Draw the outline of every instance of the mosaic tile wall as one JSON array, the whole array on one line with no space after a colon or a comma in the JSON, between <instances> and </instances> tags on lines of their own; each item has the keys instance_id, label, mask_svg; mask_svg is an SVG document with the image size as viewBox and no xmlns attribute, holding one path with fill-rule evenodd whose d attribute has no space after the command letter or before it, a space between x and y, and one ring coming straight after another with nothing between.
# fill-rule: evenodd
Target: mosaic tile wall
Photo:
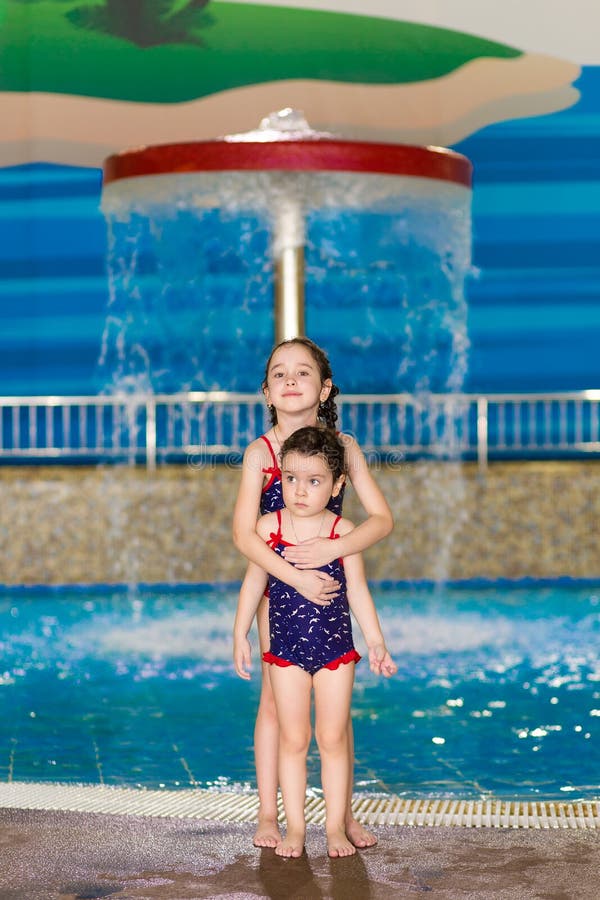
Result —
<instances>
[{"instance_id":1,"label":"mosaic tile wall","mask_svg":"<svg viewBox=\"0 0 600 900\"><path fill-rule=\"evenodd\" d=\"M242 577L244 563L231 544L230 525L240 470L223 467L206 468L164 467L153 474L133 468L0 467L0 584L53 584L191 582L235 581ZM600 519L600 462L530 462L493 464L483 478L474 465L419 463L375 472L394 510L396 525L392 536L366 553L369 578L386 579L600 577L597 525ZM350 489L345 509L349 518L360 521L360 510Z\"/></svg>"}]
</instances>

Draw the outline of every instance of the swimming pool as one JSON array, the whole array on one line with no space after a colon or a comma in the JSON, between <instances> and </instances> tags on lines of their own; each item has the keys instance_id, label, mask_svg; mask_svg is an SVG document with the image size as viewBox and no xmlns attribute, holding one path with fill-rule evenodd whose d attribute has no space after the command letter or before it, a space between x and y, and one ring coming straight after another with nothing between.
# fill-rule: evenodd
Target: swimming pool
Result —
<instances>
[{"instance_id":1,"label":"swimming pool","mask_svg":"<svg viewBox=\"0 0 600 900\"><path fill-rule=\"evenodd\" d=\"M362 662L358 667L353 709L356 749L356 789L360 792L389 792L411 797L590 799L600 796L600 586L529 586L379 588L374 593L388 640L400 668L394 680L380 683ZM0 780L82 783L176 789L193 786L253 787L252 730L258 695L258 676L249 685L236 678L230 666L230 630L236 599L235 588L177 588L128 591L105 589L5 589L0 598ZM311 750L309 784L318 786L317 754Z\"/></svg>"}]
</instances>

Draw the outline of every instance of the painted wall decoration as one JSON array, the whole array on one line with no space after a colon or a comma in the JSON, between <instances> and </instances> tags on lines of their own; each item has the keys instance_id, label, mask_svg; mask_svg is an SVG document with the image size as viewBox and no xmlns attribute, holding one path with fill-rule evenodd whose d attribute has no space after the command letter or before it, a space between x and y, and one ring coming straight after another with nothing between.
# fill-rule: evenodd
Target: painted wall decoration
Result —
<instances>
[{"instance_id":1,"label":"painted wall decoration","mask_svg":"<svg viewBox=\"0 0 600 900\"><path fill-rule=\"evenodd\" d=\"M543 52L524 52L518 45L437 24L401 19L403 3L376 3L379 15L348 13L344 2L293 4L148 0L94 3L83 0L5 0L0 107L6 127L0 147L0 163L17 164L31 159L98 166L106 155L125 146L206 138L252 129L268 111L289 106L303 110L313 127L350 136L448 146L495 121L547 113L568 107L578 99L573 84L580 72L578 63ZM448 4L422 3L434 9Z\"/></svg>"},{"instance_id":2,"label":"painted wall decoration","mask_svg":"<svg viewBox=\"0 0 600 900\"><path fill-rule=\"evenodd\" d=\"M454 146L474 161L474 276L469 285L471 360L467 387L474 390L543 389L600 386L596 347L600 333L600 83L600 8L594 0L506 0L500 5L490 0L371 0L367 7L361 0L254 0L0 0L0 329L0 393L78 393L99 388L98 357L107 302L106 233L99 207L101 162L108 153L133 145L208 138L254 128L266 112L289 105L303 109L312 126L351 137Z\"/></svg>"}]
</instances>

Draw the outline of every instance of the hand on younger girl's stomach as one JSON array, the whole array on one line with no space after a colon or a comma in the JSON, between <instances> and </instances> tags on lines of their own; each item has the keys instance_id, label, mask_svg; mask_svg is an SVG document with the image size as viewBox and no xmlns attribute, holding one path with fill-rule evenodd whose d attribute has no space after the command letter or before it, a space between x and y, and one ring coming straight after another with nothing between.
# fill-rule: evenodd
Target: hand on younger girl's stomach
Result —
<instances>
[{"instance_id":1,"label":"hand on younger girl's stomach","mask_svg":"<svg viewBox=\"0 0 600 900\"><path fill-rule=\"evenodd\" d=\"M285 547L282 554L286 561L293 563L298 569L314 569L327 564L337 557L335 543L331 539L322 537L315 537L294 545Z\"/></svg>"},{"instance_id":2,"label":"hand on younger girl's stomach","mask_svg":"<svg viewBox=\"0 0 600 900\"><path fill-rule=\"evenodd\" d=\"M297 577L295 585L297 591L304 597L311 602L317 605L326 606L339 594L340 583L324 572L312 570L304 570L297 573Z\"/></svg>"}]
</instances>

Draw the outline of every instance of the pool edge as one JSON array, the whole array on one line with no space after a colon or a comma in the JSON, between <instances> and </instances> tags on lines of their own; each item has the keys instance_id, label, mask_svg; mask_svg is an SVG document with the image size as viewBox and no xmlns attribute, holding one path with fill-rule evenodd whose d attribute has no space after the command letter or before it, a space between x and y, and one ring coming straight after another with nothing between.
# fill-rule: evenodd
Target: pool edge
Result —
<instances>
[{"instance_id":1,"label":"pool edge","mask_svg":"<svg viewBox=\"0 0 600 900\"><path fill-rule=\"evenodd\" d=\"M79 785L33 782L0 782L0 808L9 808L171 818L205 819L231 823L245 823L257 821L258 798L256 791L228 792L223 790L189 789L175 791L126 788L103 785ZM580 801L541 800L537 801L444 799L407 799L392 795L357 794L352 801L356 818L363 824L374 826L450 826L469 827L600 830L600 800ZM306 815L308 824L324 824L324 800L317 796L307 796Z\"/></svg>"}]
</instances>

